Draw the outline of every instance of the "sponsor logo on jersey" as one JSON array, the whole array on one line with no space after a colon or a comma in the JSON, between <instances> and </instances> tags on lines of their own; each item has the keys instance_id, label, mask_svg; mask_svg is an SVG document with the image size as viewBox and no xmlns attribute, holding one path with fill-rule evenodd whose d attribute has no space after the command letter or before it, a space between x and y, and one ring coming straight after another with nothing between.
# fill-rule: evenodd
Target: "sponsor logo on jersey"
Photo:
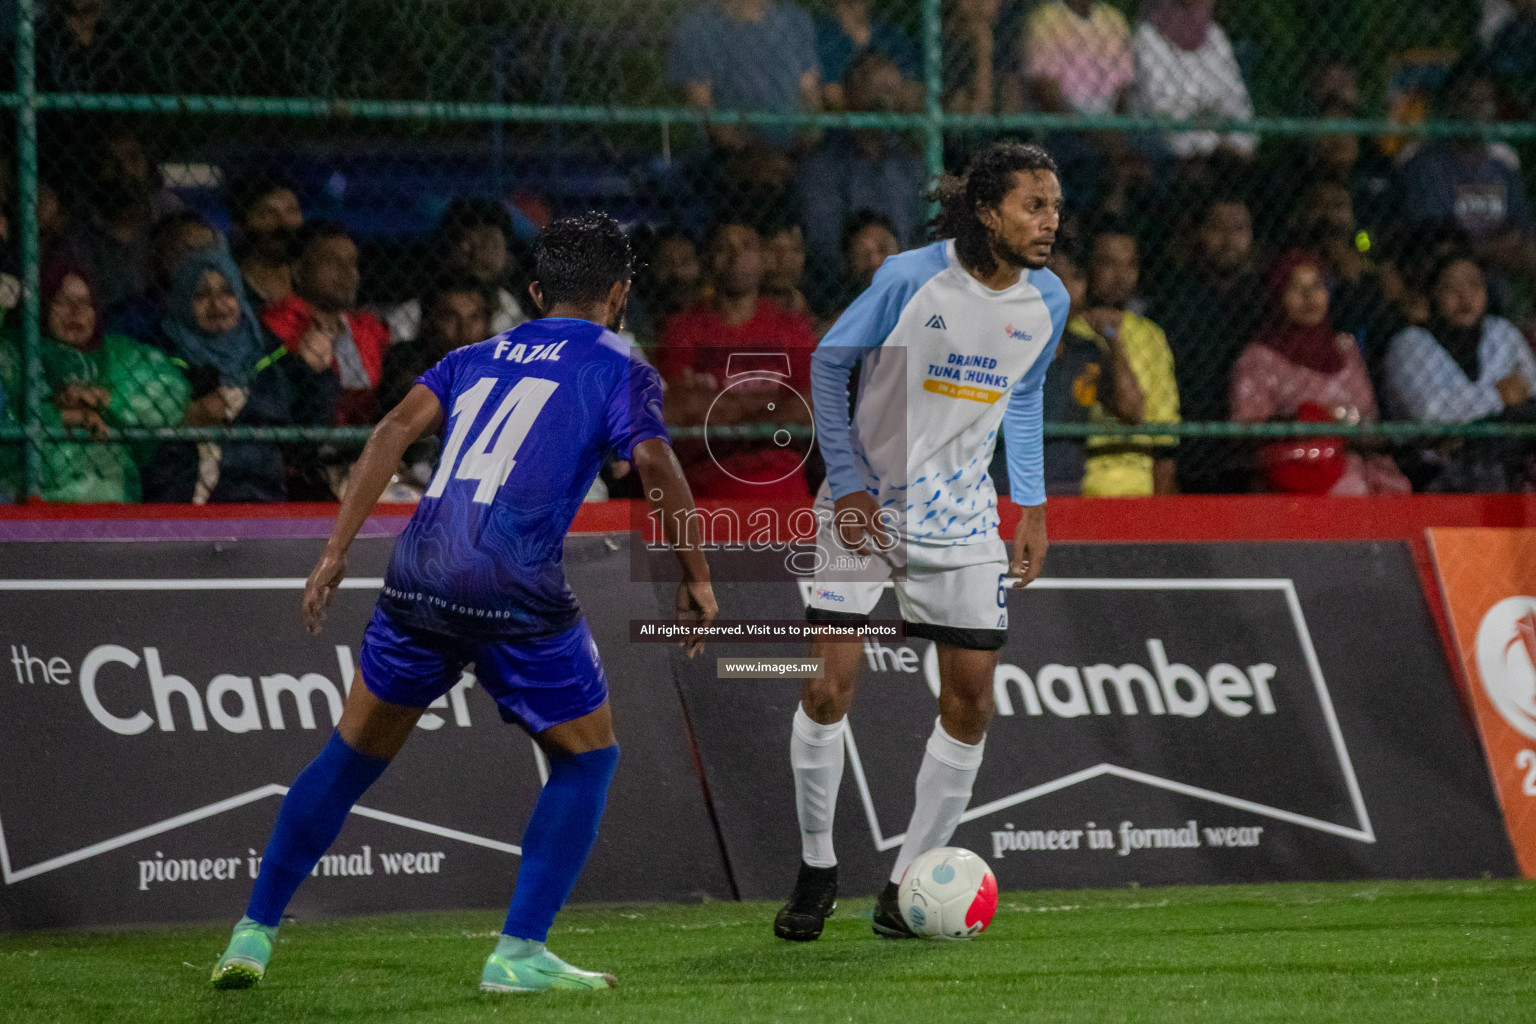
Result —
<instances>
[{"instance_id":1,"label":"sponsor logo on jersey","mask_svg":"<svg viewBox=\"0 0 1536 1024\"><path fill-rule=\"evenodd\" d=\"M925 326L929 328L940 330L947 330L947 327L941 314L934 314L927 322Z\"/></svg>"},{"instance_id":2,"label":"sponsor logo on jersey","mask_svg":"<svg viewBox=\"0 0 1536 1024\"><path fill-rule=\"evenodd\" d=\"M824 587L818 587L815 593L816 598L820 600L826 600L841 603L845 602L844 596L836 593Z\"/></svg>"},{"instance_id":3,"label":"sponsor logo on jersey","mask_svg":"<svg viewBox=\"0 0 1536 1024\"><path fill-rule=\"evenodd\" d=\"M1016 340L1027 341L1033 340L1032 335L1021 329L1016 329L1011 323L1005 326L1005 331L1008 337Z\"/></svg>"},{"instance_id":4,"label":"sponsor logo on jersey","mask_svg":"<svg viewBox=\"0 0 1536 1024\"><path fill-rule=\"evenodd\" d=\"M923 387L926 392L990 404L1002 397L1010 384L1010 376L996 372L997 360L989 356L951 352L947 354L945 363L929 363Z\"/></svg>"}]
</instances>

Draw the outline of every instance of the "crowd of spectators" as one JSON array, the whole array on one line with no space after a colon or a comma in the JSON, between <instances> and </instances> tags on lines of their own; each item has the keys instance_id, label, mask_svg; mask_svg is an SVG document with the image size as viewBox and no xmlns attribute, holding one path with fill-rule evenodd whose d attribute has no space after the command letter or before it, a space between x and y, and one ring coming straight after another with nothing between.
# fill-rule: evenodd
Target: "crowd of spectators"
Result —
<instances>
[{"instance_id":1,"label":"crowd of spectators","mask_svg":"<svg viewBox=\"0 0 1536 1024\"><path fill-rule=\"evenodd\" d=\"M1474 134L1390 146L1346 132L1278 140L1229 126L1158 133L1053 130L1042 139L1061 164L1068 205L1053 266L1072 294L1070 320L1045 386L1049 422L1122 424L1146 430L1049 442L1048 490L1090 496L1269 490L1345 494L1536 488L1536 467L1519 441L1446 440L1367 445L1328 434L1328 426L1391 419L1439 423L1536 422L1536 360L1529 345L1536 291L1536 227L1516 151ZM415 292L377 301L364 251L345 223L309 216L301 192L278 171L241 172L222 182L222 219L188 207L164 182L133 121L70 121L72 166L42 166L37 215L43 258L41 374L34 378L46 427L360 426L376 422L441 355L536 317L506 201L476 194L452 200L423 251ZM718 123L685 159L703 202L657 206L635 231L644 256L624 326L662 371L673 425L806 425L810 410L780 400L785 387L807 394L810 350L891 254L926 242L926 161L905 133L870 127L825 131ZM1184 121L1254 117L1241 52L1218 19L1216 0L1142 0L1132 17L1103 0L945 0L941 36L943 108L956 113L1144 114ZM919 41L871 0L827 0L812 11L788 0L699 0L675 24L665 70L683 104L715 110L905 112L925 109ZM343 491L355 446L314 442L80 442L42 445L40 497L64 501L264 501L332 499ZM1510 0L1500 20L1436 83L1433 116L1477 125L1536 113L1536 0ZM38 25L38 83L43 90L132 91L142 58L105 16L106 0L59 0ZM678 451L699 496L800 499L819 483L815 454L740 435L727 443L679 442ZM1361 81L1347 60L1330 57L1305 70L1299 114L1336 118L1364 116ZM1180 422L1317 422L1317 436L1294 442L1183 438L1156 430ZM0 425L22 422L20 318L9 313L0 343ZM390 495L410 499L432 475L435 444L411 451ZM729 352L781 354L783 373L738 380ZM0 446L0 496L19 498L20 446ZM952 167L989 133L948 132L945 158ZM607 469L597 493L627 493L623 466ZM0 307L17 305L15 275L0 275Z\"/></svg>"}]
</instances>

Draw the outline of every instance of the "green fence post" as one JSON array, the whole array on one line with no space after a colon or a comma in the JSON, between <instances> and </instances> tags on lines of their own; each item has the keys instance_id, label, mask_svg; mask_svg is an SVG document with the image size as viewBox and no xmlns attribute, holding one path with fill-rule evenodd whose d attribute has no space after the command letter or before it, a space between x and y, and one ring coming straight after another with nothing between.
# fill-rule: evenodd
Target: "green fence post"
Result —
<instances>
[{"instance_id":1,"label":"green fence post","mask_svg":"<svg viewBox=\"0 0 1536 1024\"><path fill-rule=\"evenodd\" d=\"M17 109L17 146L24 346L23 376L20 386L24 414L23 421L30 435L39 427L42 396L31 386L40 376L38 369L40 333L39 282L39 247L36 203L38 179L36 78L35 73L35 0L18 0L18 20L15 50L16 86L19 97ZM30 497L40 488L41 452L34 434L25 443L22 501Z\"/></svg>"},{"instance_id":2,"label":"green fence post","mask_svg":"<svg viewBox=\"0 0 1536 1024\"><path fill-rule=\"evenodd\" d=\"M924 146L927 169L930 177L936 177L944 172L943 152L942 65L941 30L941 0L922 0L922 32L924 59L925 105Z\"/></svg>"}]
</instances>

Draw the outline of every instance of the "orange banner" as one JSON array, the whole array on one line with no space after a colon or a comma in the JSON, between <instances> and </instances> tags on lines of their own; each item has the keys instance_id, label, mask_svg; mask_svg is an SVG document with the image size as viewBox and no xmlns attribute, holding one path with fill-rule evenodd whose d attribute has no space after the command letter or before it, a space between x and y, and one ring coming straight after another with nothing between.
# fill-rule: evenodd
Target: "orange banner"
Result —
<instances>
[{"instance_id":1,"label":"orange banner","mask_svg":"<svg viewBox=\"0 0 1536 1024\"><path fill-rule=\"evenodd\" d=\"M1525 877L1536 877L1536 529L1467 529L1429 529L1430 543L1458 649L1468 677L1477 723L1518 860Z\"/></svg>"}]
</instances>

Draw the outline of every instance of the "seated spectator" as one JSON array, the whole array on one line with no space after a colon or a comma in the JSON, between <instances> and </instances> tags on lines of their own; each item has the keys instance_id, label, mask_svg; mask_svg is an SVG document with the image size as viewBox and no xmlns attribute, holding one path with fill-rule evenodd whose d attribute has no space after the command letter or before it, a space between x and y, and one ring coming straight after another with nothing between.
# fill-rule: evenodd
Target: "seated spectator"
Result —
<instances>
[{"instance_id":1,"label":"seated spectator","mask_svg":"<svg viewBox=\"0 0 1536 1024\"><path fill-rule=\"evenodd\" d=\"M1295 244L1315 255L1323 271L1330 295L1330 320L1335 326L1353 337L1373 370L1379 366L1389 340L1404 324L1388 297L1387 289L1373 262L1362 249L1359 226L1356 222L1350 192L1341 184L1326 180L1315 183L1305 192L1292 220L1292 236Z\"/></svg>"},{"instance_id":2,"label":"seated spectator","mask_svg":"<svg viewBox=\"0 0 1536 1024\"><path fill-rule=\"evenodd\" d=\"M906 32L889 21L872 13L873 0L832 0L829 11L816 15L814 22L817 53L824 82L823 92L825 108L829 110L856 109L847 106L846 77L857 59L867 54L878 55L890 63L900 77L895 92L900 109L916 110L921 107L923 69L918 50Z\"/></svg>"},{"instance_id":3,"label":"seated spectator","mask_svg":"<svg viewBox=\"0 0 1536 1024\"><path fill-rule=\"evenodd\" d=\"M154 225L150 233L150 282L147 290L136 294L108 313L108 329L147 342L157 333L173 286L176 269L184 255L194 250L222 244L222 240L210 223L200 214L191 210L181 210L167 216Z\"/></svg>"},{"instance_id":4,"label":"seated spectator","mask_svg":"<svg viewBox=\"0 0 1536 1024\"><path fill-rule=\"evenodd\" d=\"M378 416L376 392L390 340L388 327L371 313L356 308L360 278L357 247L340 222L323 220L306 223L297 241L292 293L261 312L261 321L294 354L306 348L321 350L328 346L343 390L336 411L335 425L363 425L375 422Z\"/></svg>"},{"instance_id":5,"label":"seated spectator","mask_svg":"<svg viewBox=\"0 0 1536 1024\"><path fill-rule=\"evenodd\" d=\"M1471 256L1455 252L1444 255L1430 278L1430 322L1424 327L1410 327L1398 333L1387 353L1387 385L1395 410L1406 418L1442 424L1464 424L1495 417L1527 401L1536 378L1536 361L1523 335L1506 318L1488 315L1488 288L1481 268Z\"/></svg>"},{"instance_id":6,"label":"seated spectator","mask_svg":"<svg viewBox=\"0 0 1536 1024\"><path fill-rule=\"evenodd\" d=\"M69 207L62 199L59 186L53 182L40 178L37 185L36 217L38 225L39 248L44 254L54 252L71 232L71 219Z\"/></svg>"},{"instance_id":7,"label":"seated spectator","mask_svg":"<svg viewBox=\"0 0 1536 1024\"><path fill-rule=\"evenodd\" d=\"M1288 158L1265 177L1265 194L1272 199L1267 205L1272 215L1264 226L1265 237L1272 238L1283 233L1284 217L1301 202L1304 192L1321 181L1340 185L1348 194L1355 218L1368 236L1374 235L1399 218L1393 193L1396 170L1375 145L1362 146L1359 136L1347 133L1330 133L1292 142ZM1320 109L1317 115L1331 120L1360 117L1359 108L1337 104Z\"/></svg>"},{"instance_id":8,"label":"seated spectator","mask_svg":"<svg viewBox=\"0 0 1536 1024\"><path fill-rule=\"evenodd\" d=\"M809 305L802 290L805 276L806 254L802 227L791 218L772 218L762 231L764 263L761 285L761 295L778 303L786 309L810 316Z\"/></svg>"},{"instance_id":9,"label":"seated spectator","mask_svg":"<svg viewBox=\"0 0 1536 1024\"><path fill-rule=\"evenodd\" d=\"M1394 411L1403 418L1436 423L1469 423L1483 420L1532 421L1532 386L1536 379L1536 359L1524 337L1508 320L1488 314L1488 289L1482 269L1468 254L1452 252L1442 257L1430 277L1431 317L1426 327L1407 327L1393 339L1386 360L1386 388ZM1440 491L1505 491L1523 480L1524 448L1496 442L1477 444L1469 442L1463 445L1449 444L1425 453L1426 466L1409 475L1424 477L1422 489Z\"/></svg>"},{"instance_id":10,"label":"seated spectator","mask_svg":"<svg viewBox=\"0 0 1536 1024\"><path fill-rule=\"evenodd\" d=\"M296 234L304 223L304 217L294 188L282 177L260 174L236 182L229 190L227 198L235 229L234 242L245 291L253 307L259 314L267 306L287 298L292 290L293 245Z\"/></svg>"},{"instance_id":11,"label":"seated spectator","mask_svg":"<svg viewBox=\"0 0 1536 1024\"><path fill-rule=\"evenodd\" d=\"M43 92L131 93L142 89L142 72L138 58L139 51L105 13L109 0L58 0L47 5L37 22L35 31L37 89Z\"/></svg>"},{"instance_id":12,"label":"seated spectator","mask_svg":"<svg viewBox=\"0 0 1536 1024\"><path fill-rule=\"evenodd\" d=\"M1143 395L1143 420L1147 424L1176 423L1180 420L1179 389L1175 381L1174 360L1162 327L1128 309L1136 295L1140 272L1137 242L1125 227L1112 223L1101 226L1090 236L1087 309L1068 323L1109 353L1120 350ZM1086 496L1136 496L1176 493L1174 454L1177 438L1137 436L1127 438L1106 436L1089 439L1082 493Z\"/></svg>"},{"instance_id":13,"label":"seated spectator","mask_svg":"<svg viewBox=\"0 0 1536 1024\"><path fill-rule=\"evenodd\" d=\"M843 226L841 250L842 256L839 278L840 289L823 324L823 329L829 328L854 299L872 284L874 275L886 258L901 251L890 222L883 216L863 208L850 216Z\"/></svg>"},{"instance_id":14,"label":"seated spectator","mask_svg":"<svg viewBox=\"0 0 1536 1024\"><path fill-rule=\"evenodd\" d=\"M486 339L496 334L490 329L491 293L477 275L460 273L444 275L429 286L421 298L422 315L417 336L407 341L396 339L386 354L379 392L379 408L386 413L402 400L418 378L451 351Z\"/></svg>"},{"instance_id":15,"label":"seated spectator","mask_svg":"<svg viewBox=\"0 0 1536 1024\"><path fill-rule=\"evenodd\" d=\"M673 35L667 77L683 89L687 106L708 110L796 112L821 109L821 76L817 60L815 31L809 14L796 5L775 0L704 0L681 18ZM713 125L709 134L716 144L729 149L742 149L752 138L776 148L787 148L794 138L792 130L770 129L749 132L736 125Z\"/></svg>"},{"instance_id":16,"label":"seated spectator","mask_svg":"<svg viewBox=\"0 0 1536 1024\"><path fill-rule=\"evenodd\" d=\"M637 270L636 294L632 293L627 317L644 347L649 350L654 347L660 329L672 315L696 301L699 296L701 277L700 259L694 241L689 235L675 228L668 228L661 231L650 240L650 257L642 261Z\"/></svg>"},{"instance_id":17,"label":"seated spectator","mask_svg":"<svg viewBox=\"0 0 1536 1024\"><path fill-rule=\"evenodd\" d=\"M1365 362L1352 335L1336 331L1329 317L1329 296L1320 262L1311 254L1296 249L1278 262L1269 278L1268 320L1234 365L1230 386L1232 420L1247 423L1296 420L1303 407L1309 403L1324 410L1329 419L1346 424L1371 423L1378 419L1378 407ZM1316 467L1326 475L1320 482L1314 474L1308 489L1335 496L1410 492L1410 484L1388 456L1351 450L1332 465ZM1281 472L1270 475L1270 489L1296 489ZM1295 444L1272 446L1283 451Z\"/></svg>"},{"instance_id":18,"label":"seated spectator","mask_svg":"<svg viewBox=\"0 0 1536 1024\"><path fill-rule=\"evenodd\" d=\"M247 301L236 262L221 244L186 253L177 265L156 345L182 367L192 389L185 426L329 426L340 393L328 343L315 333L292 355L262 326ZM167 502L280 502L288 497L283 446L272 442L205 443L164 445L146 482L147 500ZM311 457L309 446L290 446L297 457Z\"/></svg>"},{"instance_id":19,"label":"seated spectator","mask_svg":"<svg viewBox=\"0 0 1536 1024\"><path fill-rule=\"evenodd\" d=\"M1227 35L1213 19L1215 0L1144 0L1139 13L1141 20L1134 37L1136 75L1131 94L1131 109L1135 113L1182 120L1212 117L1248 120L1255 112ZM1185 158L1208 155L1223 147L1250 158L1255 152L1258 139L1252 133L1200 130L1166 135L1165 146L1174 156Z\"/></svg>"},{"instance_id":20,"label":"seated spectator","mask_svg":"<svg viewBox=\"0 0 1536 1024\"><path fill-rule=\"evenodd\" d=\"M70 249L90 261L99 276L100 290L98 297L106 309L116 308L134 295L145 291L150 283L150 233L153 225L185 205L161 185L158 170L133 129L123 123L107 127L94 141L91 164L83 185L84 215L75 219L72 235L66 242Z\"/></svg>"},{"instance_id":21,"label":"seated spectator","mask_svg":"<svg viewBox=\"0 0 1536 1024\"><path fill-rule=\"evenodd\" d=\"M1076 247L1059 241L1049 266L1060 277L1070 296L1069 326L1060 339L1056 354L1046 373L1043 395L1043 416L1047 423L1104 422L1112 418L1129 425L1142 422L1145 400L1134 372L1126 361L1124 344L1118 337L1105 349L1105 340L1086 323L1087 280ZM1085 437L1048 438L1044 448L1046 489L1048 494L1081 494L1089 450ZM1006 459L994 458L994 466L1006 473Z\"/></svg>"},{"instance_id":22,"label":"seated spectator","mask_svg":"<svg viewBox=\"0 0 1536 1024\"><path fill-rule=\"evenodd\" d=\"M999 84L1005 68L1005 56L996 43L1001 10L1001 0L949 0L942 25L943 83L944 106L949 112L961 114L990 114L996 112L998 106Z\"/></svg>"},{"instance_id":23,"label":"seated spectator","mask_svg":"<svg viewBox=\"0 0 1536 1024\"><path fill-rule=\"evenodd\" d=\"M509 242L512 232L512 222L504 207L495 200L472 197L454 199L438 225L435 261L439 273L446 275L471 275L494 295L495 302L490 312L487 337L502 333L528 320L527 313L508 287L512 265ZM422 305L420 299L413 299L395 308L387 318L394 342L414 340L422 329Z\"/></svg>"},{"instance_id":24,"label":"seated spectator","mask_svg":"<svg viewBox=\"0 0 1536 1024\"><path fill-rule=\"evenodd\" d=\"M1151 306L1150 315L1165 326L1175 368L1181 413L1187 422L1209 422L1229 419L1226 383L1239 353L1256 332L1262 316L1262 296L1255 268L1253 232L1249 206L1238 196L1220 193L1207 200L1196 221L1190 264L1169 272ZM1246 489L1247 474L1235 445L1216 439L1188 438L1181 440L1177 457L1179 490L1194 493L1223 493Z\"/></svg>"},{"instance_id":25,"label":"seated spectator","mask_svg":"<svg viewBox=\"0 0 1536 1024\"><path fill-rule=\"evenodd\" d=\"M190 393L185 378L166 356L151 346L120 335L105 333L102 309L89 267L57 256L42 269L40 293L43 337L39 351L41 378L31 386L45 389L41 424L46 428L77 427L101 436L111 429L127 427L167 427L181 424ZM154 460L155 443L46 442L40 445L41 469L37 495L50 502L138 502L142 494L140 469ZM6 393L6 404L19 412L24 408L21 391L23 365L19 331L12 327L0 349L0 384Z\"/></svg>"},{"instance_id":26,"label":"seated spectator","mask_svg":"<svg viewBox=\"0 0 1536 1024\"><path fill-rule=\"evenodd\" d=\"M844 279L853 285L856 290L855 295L866 289L872 282L875 274L887 258L902 251L892 224L884 217L864 208L855 212L844 224L841 249Z\"/></svg>"},{"instance_id":27,"label":"seated spectator","mask_svg":"<svg viewBox=\"0 0 1536 1024\"><path fill-rule=\"evenodd\" d=\"M1123 14L1102 0L1048 0L1031 11L1024 32L1025 74L1030 99L1038 110L1055 113L1108 114L1125 110L1126 91L1135 74L1129 26Z\"/></svg>"},{"instance_id":28,"label":"seated spectator","mask_svg":"<svg viewBox=\"0 0 1536 1024\"><path fill-rule=\"evenodd\" d=\"M1310 75L1305 97L1305 105L1298 112L1300 116L1319 117L1344 116L1330 111L1358 111L1361 103L1359 76L1353 63L1342 54L1333 54L1318 62Z\"/></svg>"},{"instance_id":29,"label":"seated spectator","mask_svg":"<svg viewBox=\"0 0 1536 1024\"><path fill-rule=\"evenodd\" d=\"M1134 76L1130 29L1123 13L1101 0L1048 0L1031 10L1022 35L1024 85L1029 106L1045 112L1097 115L1127 112L1128 88ZM1061 166L1063 180L1072 181L1072 202L1077 209L1092 209L1103 205L1106 193L1131 187L1127 178L1139 169L1131 166L1141 155L1131 148L1124 133L1062 131L1050 133L1043 142Z\"/></svg>"},{"instance_id":30,"label":"seated spectator","mask_svg":"<svg viewBox=\"0 0 1536 1024\"><path fill-rule=\"evenodd\" d=\"M842 227L856 211L869 210L887 219L902 249L920 242L926 213L921 192L927 177L926 165L897 133L867 130L833 132L802 162L796 180L813 303L824 307L830 301L840 256L839 244ZM896 108L901 80L895 64L875 52L856 57L846 76L846 99L850 111L888 112Z\"/></svg>"},{"instance_id":31,"label":"seated spectator","mask_svg":"<svg viewBox=\"0 0 1536 1024\"><path fill-rule=\"evenodd\" d=\"M1502 275L1536 268L1532 217L1525 186L1512 150L1475 136L1432 139L1421 146L1401 169L1402 213L1414 224L1430 226L1454 223L1470 239L1474 257L1501 276L1495 283L1506 292ZM1438 113L1448 119L1486 124L1496 120L1496 86L1486 69L1475 63L1464 61L1452 69L1440 91Z\"/></svg>"},{"instance_id":32,"label":"seated spectator","mask_svg":"<svg viewBox=\"0 0 1536 1024\"><path fill-rule=\"evenodd\" d=\"M669 422L681 425L714 424L809 423L809 409L785 391L808 395L810 358L816 343L812 322L805 316L762 298L763 250L759 234L742 218L725 218L713 227L705 243L707 297L675 315L663 328L656 360L658 370L668 384L667 413ZM799 471L804 453L765 440L719 443L679 442L679 452L695 496L794 500L809 496L806 480ZM770 365L787 364L788 380L764 377L732 383L732 379L769 361L750 357L760 353L775 356Z\"/></svg>"}]
</instances>

